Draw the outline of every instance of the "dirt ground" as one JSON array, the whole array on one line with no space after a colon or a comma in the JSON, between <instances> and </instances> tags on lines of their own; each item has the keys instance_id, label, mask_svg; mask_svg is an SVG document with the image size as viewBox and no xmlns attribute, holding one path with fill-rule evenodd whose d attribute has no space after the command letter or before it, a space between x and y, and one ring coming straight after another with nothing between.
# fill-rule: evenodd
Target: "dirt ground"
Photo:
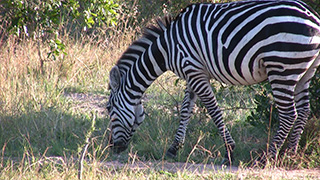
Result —
<instances>
[{"instance_id":1,"label":"dirt ground","mask_svg":"<svg viewBox=\"0 0 320 180\"><path fill-rule=\"evenodd\" d=\"M146 170L163 171L172 173L183 172L187 172L193 174L197 174L202 175L218 173L231 173L236 175L240 179L293 179L320 179L320 168L316 169L308 170L309 169L301 170L288 170L277 168L270 169L270 168L266 169L252 168L240 168L232 166L231 167L214 165L206 164L198 164L188 163L159 161L160 162L134 162L130 164L124 164L117 161L112 161L110 162L103 162L101 165L109 169L119 170L119 169L142 170Z\"/></svg>"},{"instance_id":2,"label":"dirt ground","mask_svg":"<svg viewBox=\"0 0 320 180\"><path fill-rule=\"evenodd\" d=\"M191 163L173 162L160 161L156 162L136 162L128 164L124 164L119 162L120 161L112 161L110 162L104 162L103 165L104 166L108 168L122 169L125 168L135 170L154 169L152 170L161 171L159 170L170 172L172 173L187 171L191 173L201 174L204 173L219 171L233 172L237 172L239 168L235 167L219 166L207 164L195 164Z\"/></svg>"}]
</instances>

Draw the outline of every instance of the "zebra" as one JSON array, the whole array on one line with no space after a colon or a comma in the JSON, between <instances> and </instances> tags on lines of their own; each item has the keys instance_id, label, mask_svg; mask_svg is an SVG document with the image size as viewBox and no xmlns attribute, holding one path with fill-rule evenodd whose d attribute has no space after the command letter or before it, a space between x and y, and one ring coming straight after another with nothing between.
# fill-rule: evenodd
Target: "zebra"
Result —
<instances>
[{"instance_id":1,"label":"zebra","mask_svg":"<svg viewBox=\"0 0 320 180\"><path fill-rule=\"evenodd\" d=\"M231 85L251 85L266 81L270 83L274 99L279 115L279 127L268 149L268 158L276 158L285 140L288 139L287 151L296 153L300 137L310 113L309 94L308 90L310 81L320 63L319 53L320 47L320 19L318 14L302 1L282 0L252 0L226 3L205 3L191 4L181 11L175 18L167 17L162 20L158 20L156 25L148 27L141 38L133 42L122 55L110 72L109 79L110 95L107 107L110 116L112 141L115 152L120 153L126 149L132 136L145 117L141 99L147 88L162 74L167 71L171 71L186 82L185 95L181 106L180 123L173 142L167 151L167 156L175 157L185 140L187 127L197 98L201 100L218 129L226 148L225 159L232 163L235 142L224 122L210 83L210 79Z\"/></svg>"}]
</instances>

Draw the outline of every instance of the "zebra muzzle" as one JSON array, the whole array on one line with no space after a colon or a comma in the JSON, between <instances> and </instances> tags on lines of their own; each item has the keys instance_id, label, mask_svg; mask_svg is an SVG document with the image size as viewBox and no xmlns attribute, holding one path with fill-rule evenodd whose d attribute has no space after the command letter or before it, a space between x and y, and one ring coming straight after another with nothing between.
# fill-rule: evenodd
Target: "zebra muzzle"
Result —
<instances>
[{"instance_id":1,"label":"zebra muzzle","mask_svg":"<svg viewBox=\"0 0 320 180\"><path fill-rule=\"evenodd\" d=\"M118 141L114 142L112 147L114 152L118 154L127 149L128 146L127 143L126 143L122 141Z\"/></svg>"}]
</instances>

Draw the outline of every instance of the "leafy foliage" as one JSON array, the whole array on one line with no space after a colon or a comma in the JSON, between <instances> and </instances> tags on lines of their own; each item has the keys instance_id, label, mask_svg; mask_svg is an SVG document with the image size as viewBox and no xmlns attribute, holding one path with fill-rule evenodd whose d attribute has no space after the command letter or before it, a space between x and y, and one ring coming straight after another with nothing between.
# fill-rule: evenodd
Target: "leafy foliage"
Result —
<instances>
[{"instance_id":1,"label":"leafy foliage","mask_svg":"<svg viewBox=\"0 0 320 180\"><path fill-rule=\"evenodd\" d=\"M254 101L256 105L256 107L247 118L246 121L250 123L252 125L256 127L265 127L274 128L278 121L278 116L276 108L273 102L272 94L271 92L271 88L269 84L265 82L264 84L258 86L258 88L253 88L256 92L254 96Z\"/></svg>"},{"instance_id":2,"label":"leafy foliage","mask_svg":"<svg viewBox=\"0 0 320 180\"><path fill-rule=\"evenodd\" d=\"M309 88L310 94L310 102L312 115L317 116L315 117L320 118L320 67L318 67L318 69L315 75L311 81L310 86L310 90Z\"/></svg>"},{"instance_id":3,"label":"leafy foliage","mask_svg":"<svg viewBox=\"0 0 320 180\"><path fill-rule=\"evenodd\" d=\"M104 25L104 24L108 26L112 25L112 26L116 25L117 18L116 17L117 13L116 11L118 7L118 4L116 4L111 0L88 0L84 1L78 1L81 5L81 7L84 7L83 16L84 21L88 27L88 28L92 28L95 25L100 26ZM77 16L80 17L82 13L77 12Z\"/></svg>"},{"instance_id":4,"label":"leafy foliage","mask_svg":"<svg viewBox=\"0 0 320 180\"><path fill-rule=\"evenodd\" d=\"M44 61L41 55L40 41L46 41L50 48L47 58L52 57L55 61L61 53L65 55L65 46L63 42L59 37L59 35L63 29L71 22L77 26L83 27L86 31L94 26L104 26L102 25L110 26L116 24L117 16L116 11L119 5L111 0L87 0L83 1L75 0L44 0L46 1L33 0L29 1L25 0L3 0L0 5L0 13L3 14L3 18L7 20L7 29L11 35L14 35L20 39L28 37L38 40L38 51L41 64L41 69L42 71Z\"/></svg>"}]
</instances>

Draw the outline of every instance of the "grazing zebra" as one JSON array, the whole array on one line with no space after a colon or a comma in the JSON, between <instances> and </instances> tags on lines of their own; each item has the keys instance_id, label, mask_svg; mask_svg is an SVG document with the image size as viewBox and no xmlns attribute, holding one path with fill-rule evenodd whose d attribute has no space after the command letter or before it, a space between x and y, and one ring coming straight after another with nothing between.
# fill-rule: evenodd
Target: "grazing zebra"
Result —
<instances>
[{"instance_id":1,"label":"grazing zebra","mask_svg":"<svg viewBox=\"0 0 320 180\"><path fill-rule=\"evenodd\" d=\"M235 85L251 85L267 80L271 85L275 103L279 113L279 128L269 148L269 157L275 157L292 129L288 142L289 150L295 152L302 132L309 114L309 95L308 91L310 80L314 74L320 62L318 57L320 46L320 20L318 14L304 3L300 1L282 0L252 0L218 4L194 4L187 7L174 19L167 18L158 22L158 25L147 28L143 37L136 41L126 50L117 63L110 71L110 84L111 92L107 107L111 120L112 138L115 151L119 153L127 148L128 143L136 129L143 122L144 116L141 98L146 89L165 71L170 70L187 82L185 94L181 109L181 121L174 140L167 152L167 156L175 156L178 149L184 142L186 130L196 99L200 98L217 127L225 143L226 149L225 158L231 159L235 143L223 121L221 111L218 106L209 82L210 78L226 84Z\"/></svg>"}]
</instances>

